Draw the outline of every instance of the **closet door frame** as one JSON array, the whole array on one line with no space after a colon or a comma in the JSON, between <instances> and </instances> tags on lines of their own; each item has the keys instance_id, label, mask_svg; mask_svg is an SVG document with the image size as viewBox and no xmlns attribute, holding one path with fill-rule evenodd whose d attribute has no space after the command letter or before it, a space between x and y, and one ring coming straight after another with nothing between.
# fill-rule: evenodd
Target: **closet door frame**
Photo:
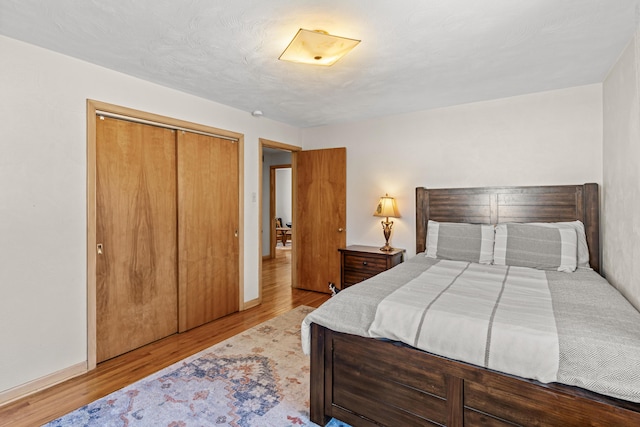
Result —
<instances>
[{"instance_id":1,"label":"closet door frame","mask_svg":"<svg viewBox=\"0 0 640 427\"><path fill-rule=\"evenodd\" d=\"M97 256L96 225L96 160L96 128L97 112L103 112L128 117L134 119L156 123L171 127L216 135L236 139L238 146L238 180L239 256L238 260L239 266L239 311L245 310L244 297L244 171L244 135L239 133L146 112L90 99L87 99L87 201L87 370L92 370L97 366L96 337L96 270Z\"/></svg>"}]
</instances>

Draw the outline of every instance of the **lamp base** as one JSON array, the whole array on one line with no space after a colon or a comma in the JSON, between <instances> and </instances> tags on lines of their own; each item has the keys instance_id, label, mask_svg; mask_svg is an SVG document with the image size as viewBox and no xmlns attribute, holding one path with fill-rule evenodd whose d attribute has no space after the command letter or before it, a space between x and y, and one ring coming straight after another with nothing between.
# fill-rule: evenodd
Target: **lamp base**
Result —
<instances>
[{"instance_id":1,"label":"lamp base","mask_svg":"<svg viewBox=\"0 0 640 427\"><path fill-rule=\"evenodd\" d=\"M382 226L383 228L383 232L385 239L385 245L379 250L387 252L392 251L395 249L389 245L389 239L391 234L391 230L393 225L393 221L389 221L387 217L385 221L381 221Z\"/></svg>"}]
</instances>

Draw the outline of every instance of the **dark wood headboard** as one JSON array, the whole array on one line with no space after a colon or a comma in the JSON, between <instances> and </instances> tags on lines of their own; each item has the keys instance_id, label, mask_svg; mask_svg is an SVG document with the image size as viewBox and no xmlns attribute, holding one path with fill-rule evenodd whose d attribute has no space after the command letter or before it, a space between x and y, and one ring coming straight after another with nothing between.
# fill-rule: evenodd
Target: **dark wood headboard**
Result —
<instances>
[{"instance_id":1,"label":"dark wood headboard","mask_svg":"<svg viewBox=\"0 0 640 427\"><path fill-rule=\"evenodd\" d=\"M590 255L590 265L596 272L600 272L599 219L599 206L598 185L593 182L581 185L511 187L495 187L438 189L416 188L416 253L425 252L428 219L444 222L460 222L490 224L510 222L548 222L581 220L584 224Z\"/></svg>"}]
</instances>

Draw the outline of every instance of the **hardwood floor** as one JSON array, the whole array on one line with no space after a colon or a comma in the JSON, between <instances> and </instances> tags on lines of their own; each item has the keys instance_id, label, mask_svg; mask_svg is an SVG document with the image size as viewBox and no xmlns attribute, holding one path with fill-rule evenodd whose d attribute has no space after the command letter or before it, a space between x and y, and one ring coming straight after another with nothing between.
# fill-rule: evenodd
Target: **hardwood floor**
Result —
<instances>
[{"instance_id":1,"label":"hardwood floor","mask_svg":"<svg viewBox=\"0 0 640 427\"><path fill-rule=\"evenodd\" d=\"M276 259L263 261L263 301L261 305L244 311L232 314L181 334L176 334L102 363L94 370L70 380L0 407L0 426L37 426L52 420L134 382L186 357L211 346L271 318L275 317L300 305L304 305L316 307L328 299L330 295L290 288L291 250L276 250Z\"/></svg>"}]
</instances>

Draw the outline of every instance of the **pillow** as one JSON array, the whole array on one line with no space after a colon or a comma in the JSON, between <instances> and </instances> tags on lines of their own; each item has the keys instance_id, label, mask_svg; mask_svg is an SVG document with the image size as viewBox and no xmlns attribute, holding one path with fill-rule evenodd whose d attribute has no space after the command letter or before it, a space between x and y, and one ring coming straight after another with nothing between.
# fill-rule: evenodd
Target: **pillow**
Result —
<instances>
[{"instance_id":1,"label":"pillow","mask_svg":"<svg viewBox=\"0 0 640 427\"><path fill-rule=\"evenodd\" d=\"M513 223L497 224L495 231L494 264L529 267L546 270L554 270L568 272L574 272L577 266L577 234L574 228L570 226L558 227L551 227L538 225Z\"/></svg>"},{"instance_id":2,"label":"pillow","mask_svg":"<svg viewBox=\"0 0 640 427\"><path fill-rule=\"evenodd\" d=\"M584 225L581 221L577 220L576 221L566 222L538 223L530 223L528 224L550 227L556 227L554 228L569 226L575 229L577 236L577 266L590 269L589 258L589 252Z\"/></svg>"},{"instance_id":3,"label":"pillow","mask_svg":"<svg viewBox=\"0 0 640 427\"><path fill-rule=\"evenodd\" d=\"M492 225L438 222L429 220L427 231L427 244L426 257L442 259L463 261L487 264L491 264L493 259L494 229Z\"/></svg>"}]
</instances>

